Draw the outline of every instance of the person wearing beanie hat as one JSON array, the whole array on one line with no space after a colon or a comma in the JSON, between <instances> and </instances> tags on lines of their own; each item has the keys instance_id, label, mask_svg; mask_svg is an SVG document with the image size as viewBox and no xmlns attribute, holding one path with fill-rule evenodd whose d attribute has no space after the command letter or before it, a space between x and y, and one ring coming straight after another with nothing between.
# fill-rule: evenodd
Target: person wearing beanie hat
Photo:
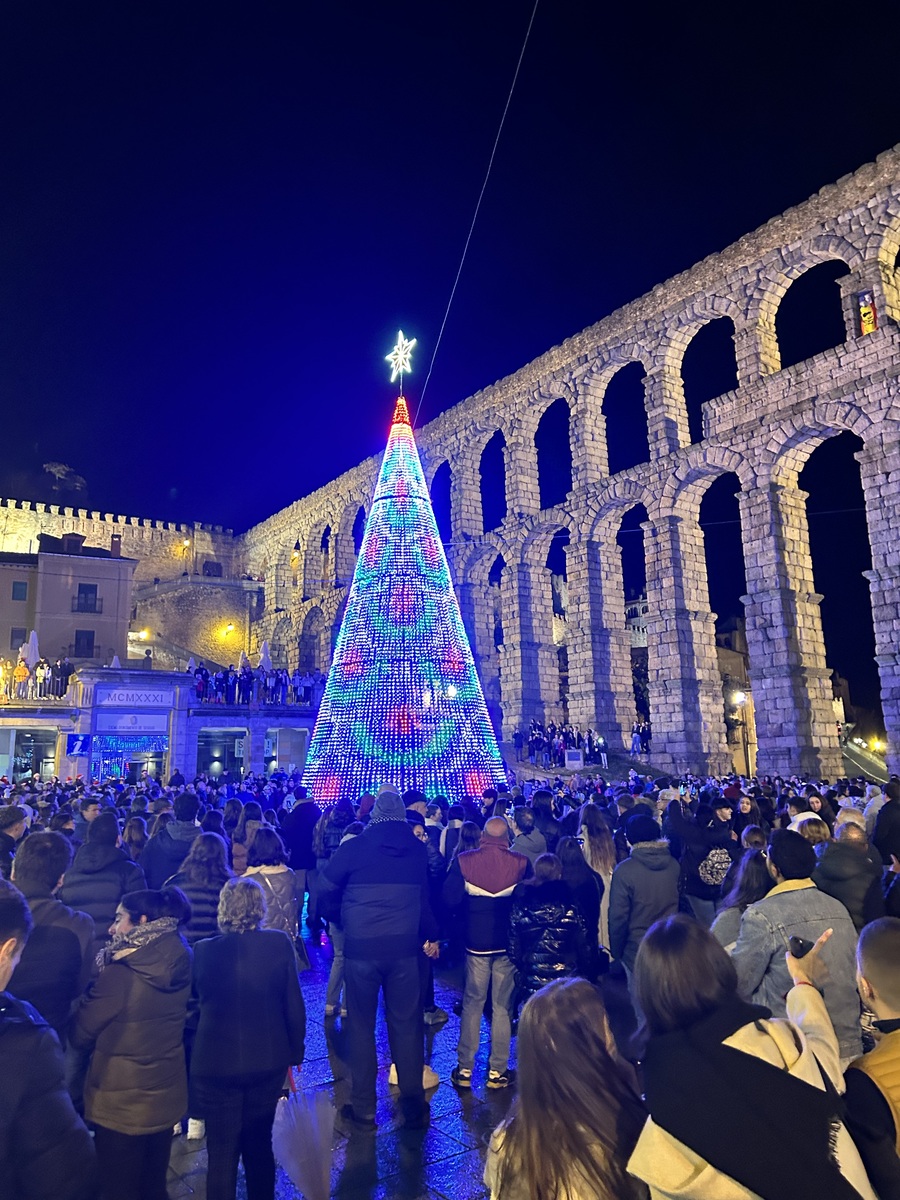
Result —
<instances>
[{"instance_id":1,"label":"person wearing beanie hat","mask_svg":"<svg viewBox=\"0 0 900 1200\"><path fill-rule=\"evenodd\" d=\"M429 902L426 848L410 828L401 796L390 786L380 788L364 833L340 845L319 876L319 910L330 920L338 920L344 932L344 982L348 1021L348 1054L351 1077L351 1101L340 1111L344 1120L367 1131L375 1127L377 1061L375 1027L379 994L383 996L392 1059L396 1065L401 1105L408 1128L423 1128L428 1112L423 1090L424 1032L419 961L420 952L437 957L439 930Z\"/></svg>"},{"instance_id":2,"label":"person wearing beanie hat","mask_svg":"<svg viewBox=\"0 0 900 1200\"><path fill-rule=\"evenodd\" d=\"M639 1026L643 1020L636 1002L632 985L633 971L639 945L650 926L656 921L678 912L680 868L660 830L659 824L648 815L639 813L627 818L624 828L631 854L614 868L610 889L609 916L610 948L613 958L621 962L625 970L630 994Z\"/></svg>"}]
</instances>

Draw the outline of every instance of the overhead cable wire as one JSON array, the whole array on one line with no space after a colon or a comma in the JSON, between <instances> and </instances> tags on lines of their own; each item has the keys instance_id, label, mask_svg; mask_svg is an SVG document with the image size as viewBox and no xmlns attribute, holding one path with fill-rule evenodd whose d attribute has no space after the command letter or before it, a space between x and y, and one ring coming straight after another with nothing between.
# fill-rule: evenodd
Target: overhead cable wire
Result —
<instances>
[{"instance_id":1,"label":"overhead cable wire","mask_svg":"<svg viewBox=\"0 0 900 1200\"><path fill-rule=\"evenodd\" d=\"M497 150L518 78L538 8L539 0L535 0L506 101L494 141L487 168L475 208L453 284L420 396L413 423L417 425L425 395L465 262L481 206L489 181Z\"/></svg>"}]
</instances>

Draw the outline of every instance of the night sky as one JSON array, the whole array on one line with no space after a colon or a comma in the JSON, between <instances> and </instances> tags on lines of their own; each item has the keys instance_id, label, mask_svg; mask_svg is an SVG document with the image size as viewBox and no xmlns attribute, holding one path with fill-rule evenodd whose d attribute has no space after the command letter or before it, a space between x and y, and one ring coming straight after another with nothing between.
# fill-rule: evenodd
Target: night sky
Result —
<instances>
[{"instance_id":1,"label":"night sky","mask_svg":"<svg viewBox=\"0 0 900 1200\"><path fill-rule=\"evenodd\" d=\"M400 326L421 348L407 393L417 403L531 10L533 0L373 3L42 3L13 1L0 10L0 383L4 420L0 495L53 500L42 463L63 462L86 481L86 492L58 494L64 501L107 511L248 527L383 447L393 394L383 360ZM895 71L879 66L869 38L898 45L900 9L845 12L846 31L812 5L647 7L542 0L468 258L422 409L423 422L900 141ZM853 641L832 664L851 674L867 652ZM863 661L859 684L868 694L873 677Z\"/></svg>"}]
</instances>

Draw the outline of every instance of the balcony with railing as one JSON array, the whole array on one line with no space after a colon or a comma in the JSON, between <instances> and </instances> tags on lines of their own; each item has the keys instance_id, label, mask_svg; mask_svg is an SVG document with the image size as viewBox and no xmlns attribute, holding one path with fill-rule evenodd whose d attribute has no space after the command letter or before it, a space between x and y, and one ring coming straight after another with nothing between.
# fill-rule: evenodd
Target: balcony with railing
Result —
<instances>
[{"instance_id":1,"label":"balcony with railing","mask_svg":"<svg viewBox=\"0 0 900 1200\"><path fill-rule=\"evenodd\" d=\"M103 612L103 599L97 596L80 594L72 597L71 608L71 613L77 613L100 614Z\"/></svg>"}]
</instances>

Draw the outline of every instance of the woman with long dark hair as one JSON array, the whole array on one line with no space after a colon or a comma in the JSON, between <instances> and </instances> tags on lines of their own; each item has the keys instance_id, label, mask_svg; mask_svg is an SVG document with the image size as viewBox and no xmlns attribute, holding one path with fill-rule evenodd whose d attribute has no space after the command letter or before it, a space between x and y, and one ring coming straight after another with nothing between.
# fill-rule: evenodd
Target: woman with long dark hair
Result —
<instances>
[{"instance_id":1,"label":"woman with long dark hair","mask_svg":"<svg viewBox=\"0 0 900 1200\"><path fill-rule=\"evenodd\" d=\"M733 885L724 899L711 928L712 935L729 952L737 941L742 916L748 906L762 899L775 884L769 872L763 851L757 849L746 851L738 866Z\"/></svg>"},{"instance_id":2,"label":"woman with long dark hair","mask_svg":"<svg viewBox=\"0 0 900 1200\"><path fill-rule=\"evenodd\" d=\"M627 1174L626 1164L639 1136L646 1116L629 1066L619 1059L599 989L581 979L565 979L551 983L533 995L522 1010L518 1033L517 1097L510 1117L493 1132L483 1178L494 1200L635 1200L646 1195L645 1189Z\"/></svg>"},{"instance_id":3,"label":"woman with long dark hair","mask_svg":"<svg viewBox=\"0 0 900 1200\"><path fill-rule=\"evenodd\" d=\"M141 853L148 840L148 833L145 819L138 815L133 815L126 820L122 834L122 845L133 862L139 863Z\"/></svg>"},{"instance_id":4,"label":"woman with long dark hair","mask_svg":"<svg viewBox=\"0 0 900 1200\"><path fill-rule=\"evenodd\" d=\"M243 808L232 838L232 864L236 875L242 875L247 867L250 847L257 832L263 826L263 817L261 805L255 801L248 801Z\"/></svg>"},{"instance_id":5,"label":"woman with long dark hair","mask_svg":"<svg viewBox=\"0 0 900 1200\"><path fill-rule=\"evenodd\" d=\"M85 1116L93 1124L104 1200L164 1200L173 1126L188 1106L183 1034L191 985L191 955L178 930L190 917L189 901L177 887L127 893L120 901L110 931L112 942L102 951L103 967L76 1015L71 1038L76 1047L93 1050L84 1090Z\"/></svg>"},{"instance_id":6,"label":"woman with long dark hair","mask_svg":"<svg viewBox=\"0 0 900 1200\"><path fill-rule=\"evenodd\" d=\"M556 852L561 864L563 881L567 884L584 918L589 938L600 944L600 916L602 896L605 889L602 880L587 864L581 847L574 836L560 837Z\"/></svg>"},{"instance_id":7,"label":"woman with long dark hair","mask_svg":"<svg viewBox=\"0 0 900 1200\"><path fill-rule=\"evenodd\" d=\"M650 1036L644 1060L644 1085L650 1115L627 1168L649 1185L654 1200L708 1200L709 1196L795 1200L799 1197L827 1197L832 1200L871 1200L875 1197L858 1152L842 1121L838 1089L843 1087L839 1047L824 1001L815 984L819 948L831 933L830 929L803 960L785 956L794 985L786 996L787 1019L772 1020L769 1009L749 1004L739 998L737 973L730 957L708 930L681 914L656 922L647 933L637 953L634 983Z\"/></svg>"},{"instance_id":8,"label":"woman with long dark hair","mask_svg":"<svg viewBox=\"0 0 900 1200\"><path fill-rule=\"evenodd\" d=\"M600 807L596 803L588 802L581 807L579 832L582 839L582 849L586 863L600 878L603 884L603 894L601 900L599 941L603 947L609 947L609 903L612 874L617 864L615 844L609 823Z\"/></svg>"},{"instance_id":9,"label":"woman with long dark hair","mask_svg":"<svg viewBox=\"0 0 900 1200\"><path fill-rule=\"evenodd\" d=\"M179 871L167 881L166 886L176 886L185 893L191 906L191 917L184 931L184 935L191 948L199 940L214 936L218 933L217 915L219 895L223 886L233 875L228 865L228 851L225 839L215 833L202 833L191 842L190 850Z\"/></svg>"}]
</instances>

